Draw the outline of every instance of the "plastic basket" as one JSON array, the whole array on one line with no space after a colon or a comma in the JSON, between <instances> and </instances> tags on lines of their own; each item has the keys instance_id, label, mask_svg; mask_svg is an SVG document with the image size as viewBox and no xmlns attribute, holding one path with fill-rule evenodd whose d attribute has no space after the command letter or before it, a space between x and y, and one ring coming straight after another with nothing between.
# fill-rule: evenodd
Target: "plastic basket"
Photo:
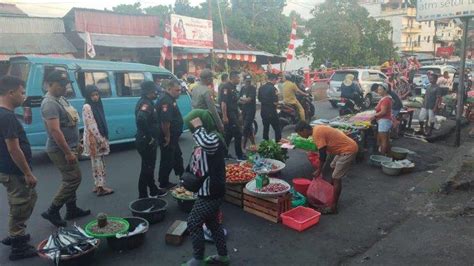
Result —
<instances>
[{"instance_id":1,"label":"plastic basket","mask_svg":"<svg viewBox=\"0 0 474 266\"><path fill-rule=\"evenodd\" d=\"M311 184L311 180L304 178L294 178L292 181L293 185L295 190L305 196L309 186Z\"/></svg>"},{"instance_id":2,"label":"plastic basket","mask_svg":"<svg viewBox=\"0 0 474 266\"><path fill-rule=\"evenodd\" d=\"M300 232L318 223L320 218L321 214L313 209L301 206L300 206L281 214L282 222L285 225Z\"/></svg>"}]
</instances>

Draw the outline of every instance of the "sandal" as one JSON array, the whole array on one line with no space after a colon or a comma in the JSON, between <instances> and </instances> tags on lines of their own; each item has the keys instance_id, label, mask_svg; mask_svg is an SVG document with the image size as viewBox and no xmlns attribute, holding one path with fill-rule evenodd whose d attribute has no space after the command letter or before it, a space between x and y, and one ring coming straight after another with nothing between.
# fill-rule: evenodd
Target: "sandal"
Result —
<instances>
[{"instance_id":1,"label":"sandal","mask_svg":"<svg viewBox=\"0 0 474 266\"><path fill-rule=\"evenodd\" d=\"M114 191L113 190L109 188L99 187L97 191L97 196L99 197L109 195L114 193Z\"/></svg>"}]
</instances>

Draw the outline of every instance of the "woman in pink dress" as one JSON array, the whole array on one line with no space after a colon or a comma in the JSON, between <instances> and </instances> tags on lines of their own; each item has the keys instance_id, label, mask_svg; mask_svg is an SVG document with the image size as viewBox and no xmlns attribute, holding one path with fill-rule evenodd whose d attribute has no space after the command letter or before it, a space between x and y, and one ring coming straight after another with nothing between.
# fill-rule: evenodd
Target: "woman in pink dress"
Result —
<instances>
[{"instance_id":1,"label":"woman in pink dress","mask_svg":"<svg viewBox=\"0 0 474 266\"><path fill-rule=\"evenodd\" d=\"M84 125L84 135L83 133L84 150L83 154L90 157L92 168L92 173L95 186L93 190L98 196L103 196L111 194L115 191L105 186L106 180L106 174L104 156L109 154L110 151L108 137L108 130L103 107L98 88L94 85L90 85L85 87L85 103L82 110L82 113Z\"/></svg>"}]
</instances>

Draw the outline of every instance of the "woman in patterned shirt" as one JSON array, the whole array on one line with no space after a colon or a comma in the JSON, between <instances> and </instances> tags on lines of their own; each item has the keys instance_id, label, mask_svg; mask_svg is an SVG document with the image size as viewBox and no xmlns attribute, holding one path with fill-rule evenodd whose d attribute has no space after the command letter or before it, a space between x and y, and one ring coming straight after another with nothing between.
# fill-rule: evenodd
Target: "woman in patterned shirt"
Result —
<instances>
[{"instance_id":1,"label":"woman in patterned shirt","mask_svg":"<svg viewBox=\"0 0 474 266\"><path fill-rule=\"evenodd\" d=\"M104 156L109 154L110 150L109 147L107 123L105 117L104 109L102 103L99 93L99 89L95 85L90 85L85 87L85 103L82 110L82 113L84 125L84 135L83 133L84 150L83 154L90 157L92 165L92 172L95 186L93 192L100 196L108 195L113 193L113 190L105 186L106 172L105 167Z\"/></svg>"}]
</instances>

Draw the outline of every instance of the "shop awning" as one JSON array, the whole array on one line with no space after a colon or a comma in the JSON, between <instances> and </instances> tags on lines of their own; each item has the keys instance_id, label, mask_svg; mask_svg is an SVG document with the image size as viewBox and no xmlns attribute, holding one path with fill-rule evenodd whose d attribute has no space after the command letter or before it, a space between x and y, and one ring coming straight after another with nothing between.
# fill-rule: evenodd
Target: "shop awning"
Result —
<instances>
[{"instance_id":1,"label":"shop awning","mask_svg":"<svg viewBox=\"0 0 474 266\"><path fill-rule=\"evenodd\" d=\"M267 57L269 56L273 57L276 56L265 52L257 51L249 51L229 50L226 54L226 51L221 49L214 49L213 52L216 57L220 59L225 59L227 55L228 60L251 62L253 63L256 62L259 56L263 56ZM184 48L177 51L175 49L174 60L190 60L198 58L205 58L209 56L212 50L206 49L200 49Z\"/></svg>"},{"instance_id":2,"label":"shop awning","mask_svg":"<svg viewBox=\"0 0 474 266\"><path fill-rule=\"evenodd\" d=\"M62 54L73 54L77 52L76 48L71 44L63 34L59 33L0 33L0 53L3 57L27 54L40 54L44 55L55 54L61 55Z\"/></svg>"},{"instance_id":3,"label":"shop awning","mask_svg":"<svg viewBox=\"0 0 474 266\"><path fill-rule=\"evenodd\" d=\"M91 39L94 46L110 47L119 48L155 48L160 49L163 45L163 38L156 36L140 36L122 35L104 34L90 33ZM86 33L79 32L78 34L80 38L84 41L86 40Z\"/></svg>"}]
</instances>

